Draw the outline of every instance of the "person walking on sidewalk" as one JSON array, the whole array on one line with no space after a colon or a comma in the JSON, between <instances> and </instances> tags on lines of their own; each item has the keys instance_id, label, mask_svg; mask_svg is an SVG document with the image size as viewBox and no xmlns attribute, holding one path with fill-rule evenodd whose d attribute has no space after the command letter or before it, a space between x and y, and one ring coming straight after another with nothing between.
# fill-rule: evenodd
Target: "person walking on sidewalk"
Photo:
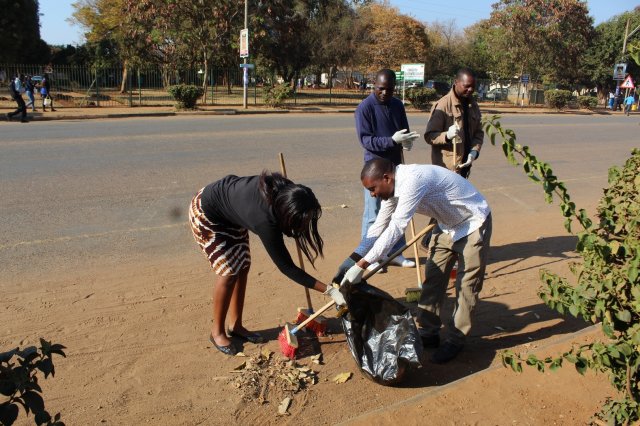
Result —
<instances>
[{"instance_id":1,"label":"person walking on sidewalk","mask_svg":"<svg viewBox=\"0 0 640 426\"><path fill-rule=\"evenodd\" d=\"M42 104L43 112L47 111L46 110L46 106L49 105L51 111L56 111L53 106L53 99L51 95L51 83L49 74L45 73L42 81L40 87L40 92L42 99Z\"/></svg>"},{"instance_id":2,"label":"person walking on sidewalk","mask_svg":"<svg viewBox=\"0 0 640 426\"><path fill-rule=\"evenodd\" d=\"M31 75L26 75L24 82L25 92L29 100L30 101L26 104L26 108L27 107L31 106L32 111L35 111L35 102L34 91L35 89L33 81Z\"/></svg>"},{"instance_id":3,"label":"person walking on sidewalk","mask_svg":"<svg viewBox=\"0 0 640 426\"><path fill-rule=\"evenodd\" d=\"M624 102L625 106L624 107L624 111L627 116L629 116L631 110L633 105L635 102L635 97L632 91L631 93L630 91L629 96L626 97Z\"/></svg>"},{"instance_id":4,"label":"person walking on sidewalk","mask_svg":"<svg viewBox=\"0 0 640 426\"><path fill-rule=\"evenodd\" d=\"M366 163L361 173L362 184L373 196L383 200L380 211L368 234L345 262L339 268L333 281L357 283L361 281L365 269L373 262L378 261L403 234L410 220L417 213L437 219L439 227L434 231L426 265L426 280L422 287L417 316L423 346L439 348L432 354L431 360L436 363L445 363L456 357L463 347L472 325L472 314L483 284L492 230L491 210L485 198L468 180L440 166L428 165L395 165L388 159L374 159ZM447 324L442 346L440 344L440 330L443 324L440 315L442 306L445 300L450 273L456 260L460 265L455 282L456 294L453 316Z\"/></svg>"},{"instance_id":5,"label":"person walking on sidewalk","mask_svg":"<svg viewBox=\"0 0 640 426\"><path fill-rule=\"evenodd\" d=\"M376 76L373 92L359 104L355 112L355 122L358 139L364 150L364 162L381 157L387 159L396 165L401 163L403 147L409 150L420 134L410 131L405 109L402 101L393 96L396 83L396 75L391 69L381 69ZM381 203L380 199L371 196L365 188L364 193L364 207L361 230L361 237L365 238L379 211ZM391 264L403 267L416 267L414 262L401 255L392 260ZM406 244L404 234L394 247L390 248L389 254Z\"/></svg>"},{"instance_id":6,"label":"person walking on sidewalk","mask_svg":"<svg viewBox=\"0 0 640 426\"><path fill-rule=\"evenodd\" d=\"M21 122L24 123L28 122L27 115L26 106L21 94L24 89L23 84L24 75L16 75L15 79L12 79L9 85L9 92L13 100L16 102L17 106L16 110L6 115L8 121L12 120L12 117L18 114L21 114Z\"/></svg>"},{"instance_id":7,"label":"person walking on sidewalk","mask_svg":"<svg viewBox=\"0 0 640 426\"><path fill-rule=\"evenodd\" d=\"M238 352L230 337L254 343L264 343L265 339L257 333L247 330L243 324L243 312L246 288L251 260L248 231L255 233L260 239L271 259L281 272L296 283L323 293L332 298L337 305L346 305L345 300L339 290L316 279L294 264L284 242L283 235L293 238L312 265L318 255L323 256L323 241L318 232L318 221L322 212L320 204L309 187L294 183L278 173L264 172L260 175L241 177L229 175L202 188L191 201L189 212L189 218L192 232L197 244L201 247L217 277L213 292L213 324L209 340L217 350L227 355L234 355ZM229 329L224 328L229 313Z\"/></svg>"}]
</instances>

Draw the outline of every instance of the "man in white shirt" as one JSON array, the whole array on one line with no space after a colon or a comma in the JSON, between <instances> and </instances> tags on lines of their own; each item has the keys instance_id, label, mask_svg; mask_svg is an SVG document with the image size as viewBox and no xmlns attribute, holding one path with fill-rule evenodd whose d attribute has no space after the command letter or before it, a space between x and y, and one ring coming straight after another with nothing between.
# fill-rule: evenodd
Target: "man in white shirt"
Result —
<instances>
[{"instance_id":1,"label":"man in white shirt","mask_svg":"<svg viewBox=\"0 0 640 426\"><path fill-rule=\"evenodd\" d=\"M425 280L418 306L418 322L424 347L439 347L433 354L431 360L437 363L444 363L454 358L463 349L465 338L471 328L471 315L482 286L488 255L492 227L491 212L487 201L470 182L459 175L440 166L428 165L395 165L385 158L367 161L361 173L361 182L373 197L378 197L383 200L376 220L351 256L340 267L337 276L343 275L342 282L356 283L361 281L364 270L372 263L380 260L403 234L413 214L419 213L436 219L439 225L430 241ZM449 273L458 260L455 308L442 345L439 334L442 323L439 313L446 296Z\"/></svg>"}]
</instances>

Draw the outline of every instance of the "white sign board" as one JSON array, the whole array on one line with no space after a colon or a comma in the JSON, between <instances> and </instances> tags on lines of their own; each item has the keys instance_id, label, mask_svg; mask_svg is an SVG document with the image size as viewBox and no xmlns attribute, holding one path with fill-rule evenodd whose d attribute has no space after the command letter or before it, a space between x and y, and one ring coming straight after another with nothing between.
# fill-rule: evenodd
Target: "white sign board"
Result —
<instances>
[{"instance_id":1,"label":"white sign board","mask_svg":"<svg viewBox=\"0 0 640 426\"><path fill-rule=\"evenodd\" d=\"M623 80L625 79L626 71L627 64L625 63L617 63L614 68L613 79L616 80Z\"/></svg>"},{"instance_id":2,"label":"white sign board","mask_svg":"<svg viewBox=\"0 0 640 426\"><path fill-rule=\"evenodd\" d=\"M424 74L425 64L401 64L401 70L404 75L404 80L407 82L413 81L417 81L424 82Z\"/></svg>"},{"instance_id":3,"label":"white sign board","mask_svg":"<svg viewBox=\"0 0 640 426\"><path fill-rule=\"evenodd\" d=\"M249 48L248 33L248 29L242 29L240 33L240 56L241 58L245 58L249 56Z\"/></svg>"}]
</instances>

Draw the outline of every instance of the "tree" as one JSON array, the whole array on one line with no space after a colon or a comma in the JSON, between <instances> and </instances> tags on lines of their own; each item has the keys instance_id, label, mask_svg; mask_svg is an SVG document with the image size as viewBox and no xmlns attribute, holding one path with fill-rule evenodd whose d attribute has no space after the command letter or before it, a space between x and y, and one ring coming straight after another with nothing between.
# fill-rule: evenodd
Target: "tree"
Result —
<instances>
[{"instance_id":1,"label":"tree","mask_svg":"<svg viewBox=\"0 0 640 426\"><path fill-rule=\"evenodd\" d=\"M317 75L324 71L328 71L331 76L335 70L340 67L351 68L357 63L357 52L363 37L358 25L356 12L352 6L343 0L313 0L308 3L309 29L308 34L311 66L306 70Z\"/></svg>"},{"instance_id":2,"label":"tree","mask_svg":"<svg viewBox=\"0 0 640 426\"><path fill-rule=\"evenodd\" d=\"M254 35L253 40L256 53L259 57L259 62L280 76L286 81L292 81L304 68L310 64L310 39L305 36L309 31L308 9L305 4L296 0L266 0L258 3L254 17Z\"/></svg>"},{"instance_id":3,"label":"tree","mask_svg":"<svg viewBox=\"0 0 640 426\"><path fill-rule=\"evenodd\" d=\"M373 72L382 68L399 69L402 63L426 62L428 56L430 44L424 25L418 21L408 16L400 14L397 8L389 6L385 3L381 4L373 3L360 9L361 18L367 30L368 38L361 43L362 59L361 65L369 72Z\"/></svg>"},{"instance_id":4,"label":"tree","mask_svg":"<svg viewBox=\"0 0 640 426\"><path fill-rule=\"evenodd\" d=\"M125 91L129 65L138 57L138 51L139 43L132 42L122 23L123 10L125 6L125 0L79 0L72 4L75 10L71 20L85 28L86 49L89 53L89 59L93 66L98 67L122 65L122 81L120 90L121 94Z\"/></svg>"},{"instance_id":5,"label":"tree","mask_svg":"<svg viewBox=\"0 0 640 426\"><path fill-rule=\"evenodd\" d=\"M463 60L461 56L463 43L462 36L457 28L455 20L435 21L434 23L426 25L426 33L431 43L425 69L426 74L433 77L440 76L452 76L462 65ZM465 62L464 66L471 66Z\"/></svg>"},{"instance_id":6,"label":"tree","mask_svg":"<svg viewBox=\"0 0 640 426\"><path fill-rule=\"evenodd\" d=\"M593 20L589 15L586 2L578 0L502 0L494 5L489 21L491 25L504 31L501 38L496 41L494 48L499 50L501 66L511 71L510 75L530 74L534 77L541 77L546 81L569 85L579 79L581 70L578 64L583 53L588 47L593 35Z\"/></svg>"},{"instance_id":7,"label":"tree","mask_svg":"<svg viewBox=\"0 0 640 426\"><path fill-rule=\"evenodd\" d=\"M0 63L37 64L45 64L49 62L50 53L48 45L41 39L39 17L39 0L12 0L2 2L0 17L0 28L2 28L2 37L0 37Z\"/></svg>"},{"instance_id":8,"label":"tree","mask_svg":"<svg viewBox=\"0 0 640 426\"><path fill-rule=\"evenodd\" d=\"M623 39L625 32L625 27L628 19L632 30L640 24L640 7L636 7L633 11L624 13L613 17L609 20L598 25L595 29L595 33L594 38L590 47L585 53L582 62L583 72L587 77L599 90L604 96L609 90L613 90L617 83L612 79L614 64L626 61L622 56ZM637 76L640 71L640 66L637 62L627 61L627 72ZM632 51L635 40L631 40L633 44L627 45L629 54Z\"/></svg>"}]
</instances>

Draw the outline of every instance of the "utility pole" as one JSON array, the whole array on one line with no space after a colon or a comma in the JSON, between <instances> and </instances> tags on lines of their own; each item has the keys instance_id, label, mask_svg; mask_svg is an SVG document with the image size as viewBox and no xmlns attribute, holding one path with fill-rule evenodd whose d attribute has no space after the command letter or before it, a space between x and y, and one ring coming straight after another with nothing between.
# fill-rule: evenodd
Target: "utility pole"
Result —
<instances>
[{"instance_id":1,"label":"utility pole","mask_svg":"<svg viewBox=\"0 0 640 426\"><path fill-rule=\"evenodd\" d=\"M623 46L622 51L623 59L626 52L627 40L631 37L639 30L640 30L640 25L637 26L630 34L628 33L629 29L630 19L628 19L626 24L625 35L623 42Z\"/></svg>"},{"instance_id":2,"label":"utility pole","mask_svg":"<svg viewBox=\"0 0 640 426\"><path fill-rule=\"evenodd\" d=\"M247 109L248 85L249 76L248 73L247 61L247 57L245 56L243 61L244 65L243 70L243 109ZM245 30L248 29L248 0L244 0L244 26ZM248 33L247 35L247 44L248 42Z\"/></svg>"}]
</instances>

